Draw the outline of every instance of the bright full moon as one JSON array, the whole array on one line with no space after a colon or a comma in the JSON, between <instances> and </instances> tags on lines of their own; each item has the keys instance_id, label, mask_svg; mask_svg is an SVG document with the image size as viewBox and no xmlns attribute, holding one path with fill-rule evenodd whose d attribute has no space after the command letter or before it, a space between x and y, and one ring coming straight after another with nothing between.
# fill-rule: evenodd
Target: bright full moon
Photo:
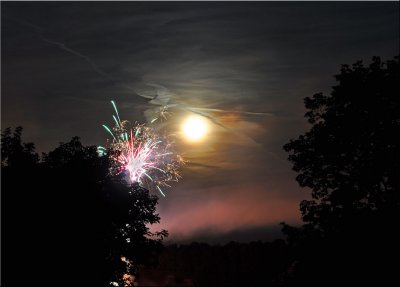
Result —
<instances>
[{"instance_id":1,"label":"bright full moon","mask_svg":"<svg viewBox=\"0 0 400 287\"><path fill-rule=\"evenodd\" d=\"M200 140L204 137L207 132L207 122L202 118L198 116L191 116L184 121L182 128L183 128L183 132L187 140L192 141L198 141Z\"/></svg>"}]
</instances>

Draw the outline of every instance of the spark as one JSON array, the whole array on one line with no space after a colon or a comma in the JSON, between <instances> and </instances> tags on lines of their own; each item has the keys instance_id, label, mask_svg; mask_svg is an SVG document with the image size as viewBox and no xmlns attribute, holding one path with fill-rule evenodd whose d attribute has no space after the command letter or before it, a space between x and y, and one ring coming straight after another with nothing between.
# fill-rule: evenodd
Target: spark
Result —
<instances>
[{"instance_id":1,"label":"spark","mask_svg":"<svg viewBox=\"0 0 400 287\"><path fill-rule=\"evenodd\" d=\"M165 120L169 119L167 118L173 114L167 110L170 108L167 106L161 106L155 113L155 117L149 122L152 124L157 121L161 120L161 121Z\"/></svg>"},{"instance_id":2,"label":"spark","mask_svg":"<svg viewBox=\"0 0 400 287\"><path fill-rule=\"evenodd\" d=\"M115 102L112 100L111 102L113 106L115 111L118 118L119 123L121 123L121 122L117 108ZM115 120L115 116L113 116L114 118Z\"/></svg>"},{"instance_id":3,"label":"spark","mask_svg":"<svg viewBox=\"0 0 400 287\"><path fill-rule=\"evenodd\" d=\"M98 148L99 155L108 155L112 163L110 171L111 175L125 174L129 182L133 184L136 183L150 190L155 190L165 197L162 187L170 187L169 182L176 181L181 177L179 169L185 162L182 157L173 150L173 142L168 134L162 135L158 133L151 127L141 124L130 125L129 121L121 121L115 102L111 101L113 107L116 115L113 115L115 125L112 129L103 124L104 129L112 136L112 141L107 148L100 146Z\"/></svg>"}]
</instances>

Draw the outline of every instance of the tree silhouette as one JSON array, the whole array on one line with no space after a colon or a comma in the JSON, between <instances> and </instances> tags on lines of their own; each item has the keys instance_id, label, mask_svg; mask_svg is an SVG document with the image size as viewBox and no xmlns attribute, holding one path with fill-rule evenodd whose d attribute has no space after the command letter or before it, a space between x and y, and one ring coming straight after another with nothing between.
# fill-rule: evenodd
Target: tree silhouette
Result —
<instances>
[{"instance_id":1,"label":"tree silhouette","mask_svg":"<svg viewBox=\"0 0 400 287\"><path fill-rule=\"evenodd\" d=\"M17 277L15 273L22 272L29 282L52 286L60 282L70 286L110 286L110 282L115 282L122 286L136 276L139 266L155 264L155 259L162 246L162 240L168 233L164 230L154 233L149 232L148 225L159 222L160 218L156 213L157 197L138 185L127 185L122 177L109 177L108 172L110 163L107 157L99 157L94 146L84 147L76 136L70 142L61 144L55 150L43 155L40 162L32 144L21 144L21 128L17 128L12 135L10 129L6 129L2 136L2 187L3 199L7 203L5 213L7 217L4 226L6 236L4 242L8 244L6 253L7 263L4 281L11 282Z\"/></svg>"},{"instance_id":2,"label":"tree silhouette","mask_svg":"<svg viewBox=\"0 0 400 287\"><path fill-rule=\"evenodd\" d=\"M307 187L311 189L312 200L303 200L300 205L304 226L300 229L284 225L283 231L288 235L288 241L297 248L299 263L297 269L297 281L302 280L315 283L322 278L329 279L332 284L342 284L347 281L359 282L393 283L398 265L392 262L390 258L398 258L398 233L395 229L399 222L400 193L400 138L399 57L384 63L378 57L374 57L367 68L360 61L351 66L343 65L339 75L335 75L339 85L334 86L330 96L319 93L310 98L305 98L305 106L308 110L305 116L312 126L310 130L284 146L284 150L289 153L289 159L293 164L293 168L298 174L296 178L301 187Z\"/></svg>"},{"instance_id":3,"label":"tree silhouette","mask_svg":"<svg viewBox=\"0 0 400 287\"><path fill-rule=\"evenodd\" d=\"M15 165L33 166L38 163L39 157L37 153L35 153L35 148L33 143L21 143L22 127L17 127L12 135L11 128L7 128L2 132L1 137L1 167L6 166L11 167Z\"/></svg>"}]
</instances>

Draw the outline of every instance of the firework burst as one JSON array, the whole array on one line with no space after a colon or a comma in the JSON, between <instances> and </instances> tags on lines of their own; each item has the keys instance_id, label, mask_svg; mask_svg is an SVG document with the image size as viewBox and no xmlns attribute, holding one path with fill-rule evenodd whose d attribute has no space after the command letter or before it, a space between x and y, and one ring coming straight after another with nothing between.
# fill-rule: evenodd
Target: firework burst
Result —
<instances>
[{"instance_id":1,"label":"firework burst","mask_svg":"<svg viewBox=\"0 0 400 287\"><path fill-rule=\"evenodd\" d=\"M98 152L101 156L108 155L113 163L110 172L112 175L125 174L129 183L136 183L150 190L156 190L164 196L163 188L170 187L170 182L177 181L181 177L179 171L180 166L184 164L183 158L174 152L172 137L167 134L161 135L156 132L154 128L141 124L136 124L132 126L128 121L121 121L117 108L113 100L111 102L116 113L113 117L115 124L111 130L107 125L103 125L104 129L113 137L106 148L99 145Z\"/></svg>"}]
</instances>

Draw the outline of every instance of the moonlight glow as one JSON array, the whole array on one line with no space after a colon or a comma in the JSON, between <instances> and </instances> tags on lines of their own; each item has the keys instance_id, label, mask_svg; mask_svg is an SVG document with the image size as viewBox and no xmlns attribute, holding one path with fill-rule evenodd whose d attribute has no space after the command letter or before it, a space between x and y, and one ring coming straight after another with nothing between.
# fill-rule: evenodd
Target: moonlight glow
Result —
<instances>
[{"instance_id":1,"label":"moonlight glow","mask_svg":"<svg viewBox=\"0 0 400 287\"><path fill-rule=\"evenodd\" d=\"M196 117L192 116L192 117L187 118L183 124L183 127L182 127L185 138L190 141L198 141L200 140L206 135L207 131L207 122L203 119L200 117Z\"/></svg>"}]
</instances>

